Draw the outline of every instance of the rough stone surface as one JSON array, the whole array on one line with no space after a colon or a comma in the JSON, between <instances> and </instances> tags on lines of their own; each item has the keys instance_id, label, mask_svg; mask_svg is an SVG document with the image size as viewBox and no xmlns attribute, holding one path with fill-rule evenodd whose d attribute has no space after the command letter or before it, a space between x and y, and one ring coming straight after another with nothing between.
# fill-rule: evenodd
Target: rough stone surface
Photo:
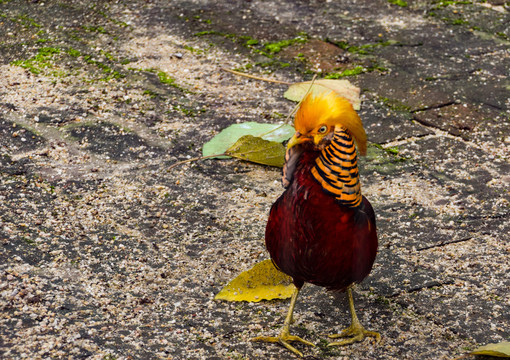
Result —
<instances>
[{"instance_id":1,"label":"rough stone surface","mask_svg":"<svg viewBox=\"0 0 510 360\"><path fill-rule=\"evenodd\" d=\"M305 287L299 298L291 331L318 345L314 348L296 345L310 359L452 359L486 343L509 340L510 308L510 240L510 80L509 6L505 1L446 2L409 0L406 7L382 0L346 1L66 1L0 1L0 358L11 359L291 359L295 357L280 346L249 342L253 336L278 333L289 302L231 303L214 301L214 295L236 275L268 256L262 242L269 208L281 192L280 170L233 160L202 160L166 170L177 161L200 156L202 145L230 123L249 121L280 123L295 105L282 97L287 85L239 77L221 69L233 69L284 82L309 81L313 75L345 77L362 89L361 115L371 142L367 156L360 161L363 190L376 209L381 246L371 275L355 289L355 301L361 323L383 335L380 344L368 340L341 348L327 348L328 336L350 324L345 299L314 286Z\"/></svg>"}]
</instances>

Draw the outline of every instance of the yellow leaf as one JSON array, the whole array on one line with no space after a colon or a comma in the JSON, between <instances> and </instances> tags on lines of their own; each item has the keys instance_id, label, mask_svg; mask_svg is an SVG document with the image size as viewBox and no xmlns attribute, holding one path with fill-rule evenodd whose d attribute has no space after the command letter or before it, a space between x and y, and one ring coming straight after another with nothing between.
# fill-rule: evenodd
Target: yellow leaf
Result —
<instances>
[{"instance_id":1,"label":"yellow leaf","mask_svg":"<svg viewBox=\"0 0 510 360\"><path fill-rule=\"evenodd\" d=\"M510 358L510 342L502 342L498 343L493 343L482 346L478 348L470 353L472 355L483 355L497 357Z\"/></svg>"},{"instance_id":2,"label":"yellow leaf","mask_svg":"<svg viewBox=\"0 0 510 360\"><path fill-rule=\"evenodd\" d=\"M355 110L360 110L360 89L352 84L348 80L342 79L341 80L335 79L321 79L313 82L310 92L314 94L325 92L335 91L339 95L345 97L351 104ZM292 84L284 94L284 97L290 100L298 102L305 96L312 83L311 81Z\"/></svg>"},{"instance_id":3,"label":"yellow leaf","mask_svg":"<svg viewBox=\"0 0 510 360\"><path fill-rule=\"evenodd\" d=\"M292 278L277 269L274 265L271 260L264 260L253 267L249 270L242 273L227 285L216 295L215 299L220 300L258 302L262 300L281 299L290 298L295 288L292 282Z\"/></svg>"},{"instance_id":4,"label":"yellow leaf","mask_svg":"<svg viewBox=\"0 0 510 360\"><path fill-rule=\"evenodd\" d=\"M243 136L225 152L225 154L236 158L261 164L279 167L283 167L285 160L285 148L282 144L278 142L265 140L259 137L248 135Z\"/></svg>"}]
</instances>

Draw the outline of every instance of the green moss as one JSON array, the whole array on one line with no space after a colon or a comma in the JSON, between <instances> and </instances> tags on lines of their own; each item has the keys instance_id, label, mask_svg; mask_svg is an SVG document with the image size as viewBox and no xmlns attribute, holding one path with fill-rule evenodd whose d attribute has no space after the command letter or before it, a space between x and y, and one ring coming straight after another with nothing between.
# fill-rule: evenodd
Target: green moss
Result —
<instances>
[{"instance_id":1,"label":"green moss","mask_svg":"<svg viewBox=\"0 0 510 360\"><path fill-rule=\"evenodd\" d=\"M243 72L247 70L251 70L254 66L254 64L248 63L248 64L241 66L232 70L236 71Z\"/></svg>"},{"instance_id":2,"label":"green moss","mask_svg":"<svg viewBox=\"0 0 510 360\"><path fill-rule=\"evenodd\" d=\"M207 110L203 109L204 108L198 110L187 108L181 105L175 105L171 108L175 111L181 112L183 114L189 117L194 117L201 113L205 112Z\"/></svg>"},{"instance_id":3,"label":"green moss","mask_svg":"<svg viewBox=\"0 0 510 360\"><path fill-rule=\"evenodd\" d=\"M83 58L85 62L89 64L94 65L100 69L101 69L103 73L107 74L107 76L97 80L104 81L108 81L112 79L120 79L125 77L125 75L111 68L111 67L104 63L93 59L91 55L84 55Z\"/></svg>"},{"instance_id":4,"label":"green moss","mask_svg":"<svg viewBox=\"0 0 510 360\"><path fill-rule=\"evenodd\" d=\"M144 95L148 95L151 99L157 97L158 95L160 95L155 92L151 90L145 90L143 93Z\"/></svg>"},{"instance_id":5,"label":"green moss","mask_svg":"<svg viewBox=\"0 0 510 360\"><path fill-rule=\"evenodd\" d=\"M374 43L367 44L359 46L352 45L345 41L333 41L329 39L326 39L327 42L334 44L342 49L351 53L357 54L364 55L370 54L373 50L379 47L383 47L397 44L397 42L393 40L381 41Z\"/></svg>"},{"instance_id":6,"label":"green moss","mask_svg":"<svg viewBox=\"0 0 510 360\"><path fill-rule=\"evenodd\" d=\"M443 19L446 21L452 24L453 25L462 25L469 24L468 21L467 21L463 19Z\"/></svg>"},{"instance_id":7,"label":"green moss","mask_svg":"<svg viewBox=\"0 0 510 360\"><path fill-rule=\"evenodd\" d=\"M401 0L388 0L389 3L402 7L407 7L408 5L409 4L405 1Z\"/></svg>"},{"instance_id":8,"label":"green moss","mask_svg":"<svg viewBox=\"0 0 510 360\"><path fill-rule=\"evenodd\" d=\"M397 100L383 97L379 98L379 100L383 102L386 106L396 111L403 112L408 112L411 110L410 107L405 105L401 102Z\"/></svg>"},{"instance_id":9,"label":"green moss","mask_svg":"<svg viewBox=\"0 0 510 360\"><path fill-rule=\"evenodd\" d=\"M246 39L245 45L249 46L258 45L259 43L260 42L256 39L251 38L247 40Z\"/></svg>"},{"instance_id":10,"label":"green moss","mask_svg":"<svg viewBox=\"0 0 510 360\"><path fill-rule=\"evenodd\" d=\"M115 58L109 53L103 50L100 50L100 53L104 56L109 60L113 62L117 62L117 59Z\"/></svg>"},{"instance_id":11,"label":"green moss","mask_svg":"<svg viewBox=\"0 0 510 360\"><path fill-rule=\"evenodd\" d=\"M47 69L53 68L53 65L51 61L53 57L61 52L59 48L44 47L39 49L37 54L33 57L29 59L25 60L18 60L11 62L11 65L14 65L22 67L37 75Z\"/></svg>"},{"instance_id":12,"label":"green moss","mask_svg":"<svg viewBox=\"0 0 510 360\"><path fill-rule=\"evenodd\" d=\"M288 39L279 41L278 42L268 43L264 44L264 46L265 50L271 54L275 54L279 52L285 48L292 45L296 43L303 43L307 42L309 38L307 34L302 32L298 34L298 36L292 39Z\"/></svg>"},{"instance_id":13,"label":"green moss","mask_svg":"<svg viewBox=\"0 0 510 360\"><path fill-rule=\"evenodd\" d=\"M383 296L377 296L376 298L376 302L389 306L390 306L390 300Z\"/></svg>"},{"instance_id":14,"label":"green moss","mask_svg":"<svg viewBox=\"0 0 510 360\"><path fill-rule=\"evenodd\" d=\"M508 36L503 32L496 32L496 36L497 36L505 40L510 40Z\"/></svg>"},{"instance_id":15,"label":"green moss","mask_svg":"<svg viewBox=\"0 0 510 360\"><path fill-rule=\"evenodd\" d=\"M227 34L218 31L212 30L206 30L208 31L203 31L193 34L193 36L197 36L197 37L209 35L215 35L226 36Z\"/></svg>"},{"instance_id":16,"label":"green moss","mask_svg":"<svg viewBox=\"0 0 510 360\"><path fill-rule=\"evenodd\" d=\"M284 119L288 116L284 114L276 111L274 111L271 115L272 118L280 120Z\"/></svg>"},{"instance_id":17,"label":"green moss","mask_svg":"<svg viewBox=\"0 0 510 360\"><path fill-rule=\"evenodd\" d=\"M387 69L383 67L378 65L374 65L374 66L367 67L361 66L357 66L351 69L346 69L339 73L330 73L325 76L326 79L337 79L350 76L354 76L359 75L365 73L376 71L384 72L388 70Z\"/></svg>"},{"instance_id":18,"label":"green moss","mask_svg":"<svg viewBox=\"0 0 510 360\"><path fill-rule=\"evenodd\" d=\"M399 151L398 147L388 147L390 148L385 148L385 151L390 154L394 155L398 155L399 153Z\"/></svg>"},{"instance_id":19,"label":"green moss","mask_svg":"<svg viewBox=\"0 0 510 360\"><path fill-rule=\"evenodd\" d=\"M83 41L82 40L82 39L79 35L78 37L78 32L76 30L72 30L70 31L72 32L68 33L68 37L73 40L79 42Z\"/></svg>"},{"instance_id":20,"label":"green moss","mask_svg":"<svg viewBox=\"0 0 510 360\"><path fill-rule=\"evenodd\" d=\"M189 92L177 84L176 85L175 79L169 76L169 75L162 71L158 71L157 75L161 83L171 86L184 92Z\"/></svg>"},{"instance_id":21,"label":"green moss","mask_svg":"<svg viewBox=\"0 0 510 360\"><path fill-rule=\"evenodd\" d=\"M153 68L140 69L136 68L131 68L131 67L127 69L133 71L143 71L153 73L157 75L161 83L175 88L183 92L190 93L192 93L188 90L183 88L176 83L174 78L173 78L164 72Z\"/></svg>"},{"instance_id":22,"label":"green moss","mask_svg":"<svg viewBox=\"0 0 510 360\"><path fill-rule=\"evenodd\" d=\"M43 26L39 24L33 19L24 14L22 15L18 15L11 20L19 22L25 27L27 27L31 26L39 28Z\"/></svg>"},{"instance_id":23,"label":"green moss","mask_svg":"<svg viewBox=\"0 0 510 360\"><path fill-rule=\"evenodd\" d=\"M95 32L105 34L108 32L103 28L105 27L99 26L83 26L83 29L90 32Z\"/></svg>"},{"instance_id":24,"label":"green moss","mask_svg":"<svg viewBox=\"0 0 510 360\"><path fill-rule=\"evenodd\" d=\"M26 237L23 237L23 240L28 244L32 246L35 246L36 244L37 243L33 240Z\"/></svg>"},{"instance_id":25,"label":"green moss","mask_svg":"<svg viewBox=\"0 0 510 360\"><path fill-rule=\"evenodd\" d=\"M190 51L190 52L198 54L202 54L204 51L200 49L197 49L187 45L186 44L183 48L186 50Z\"/></svg>"},{"instance_id":26,"label":"green moss","mask_svg":"<svg viewBox=\"0 0 510 360\"><path fill-rule=\"evenodd\" d=\"M462 5L473 4L473 2L471 1L434 1L434 6L433 10L434 10L446 7L453 5Z\"/></svg>"},{"instance_id":27,"label":"green moss","mask_svg":"<svg viewBox=\"0 0 510 360\"><path fill-rule=\"evenodd\" d=\"M70 48L66 50L67 54L68 54L73 57L79 57L81 54L81 52L71 47Z\"/></svg>"},{"instance_id":28,"label":"green moss","mask_svg":"<svg viewBox=\"0 0 510 360\"><path fill-rule=\"evenodd\" d=\"M376 143L374 143L371 145L383 151L394 158L395 160L399 160L400 161L404 159L398 156L399 152L398 146L385 148L381 145Z\"/></svg>"},{"instance_id":29,"label":"green moss","mask_svg":"<svg viewBox=\"0 0 510 360\"><path fill-rule=\"evenodd\" d=\"M410 160L407 158L405 158L388 151L379 144L373 143L369 143L367 149L367 153L365 157L360 157L359 160L362 164L362 168L366 171L376 171L382 174L389 174L393 173L399 169L405 161Z\"/></svg>"},{"instance_id":30,"label":"green moss","mask_svg":"<svg viewBox=\"0 0 510 360\"><path fill-rule=\"evenodd\" d=\"M95 5L90 6L91 10L95 11L109 21L119 26L123 27L127 27L130 26L126 23L122 21L117 20L108 15L105 11L97 9L97 6Z\"/></svg>"},{"instance_id":31,"label":"green moss","mask_svg":"<svg viewBox=\"0 0 510 360\"><path fill-rule=\"evenodd\" d=\"M361 66L358 66L352 69L347 69L343 71L340 73L331 73L325 76L326 79L337 79L349 76L352 76L361 74L368 71L367 70L367 69Z\"/></svg>"},{"instance_id":32,"label":"green moss","mask_svg":"<svg viewBox=\"0 0 510 360\"><path fill-rule=\"evenodd\" d=\"M157 74L158 77L161 83L166 84L171 86L175 86L175 80L164 72L163 71L159 71Z\"/></svg>"},{"instance_id":33,"label":"green moss","mask_svg":"<svg viewBox=\"0 0 510 360\"><path fill-rule=\"evenodd\" d=\"M339 347L333 347L329 346L329 342L326 339L322 338L317 345L317 346L319 350L322 354L323 356L332 357L337 357L341 355L342 354L341 349L343 348Z\"/></svg>"}]
</instances>

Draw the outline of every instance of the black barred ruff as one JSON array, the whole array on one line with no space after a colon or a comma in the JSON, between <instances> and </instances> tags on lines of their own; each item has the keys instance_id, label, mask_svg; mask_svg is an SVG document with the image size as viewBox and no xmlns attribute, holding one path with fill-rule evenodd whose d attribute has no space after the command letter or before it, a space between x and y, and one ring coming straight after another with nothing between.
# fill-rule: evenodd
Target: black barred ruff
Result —
<instances>
[{"instance_id":1,"label":"black barred ruff","mask_svg":"<svg viewBox=\"0 0 510 360\"><path fill-rule=\"evenodd\" d=\"M334 131L334 135L331 143L322 150L320 155L316 160L316 164L312 170L313 177L320 183L324 190L334 196L337 201L340 205L351 207L356 207L360 205L362 201L361 189L357 164L357 158L354 140L346 129L337 125Z\"/></svg>"}]
</instances>

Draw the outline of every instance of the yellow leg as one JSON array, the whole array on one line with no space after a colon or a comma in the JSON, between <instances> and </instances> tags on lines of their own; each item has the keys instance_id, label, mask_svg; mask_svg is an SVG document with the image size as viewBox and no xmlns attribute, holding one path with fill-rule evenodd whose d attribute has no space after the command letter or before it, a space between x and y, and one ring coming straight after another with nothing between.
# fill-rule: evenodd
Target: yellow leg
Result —
<instances>
[{"instance_id":1,"label":"yellow leg","mask_svg":"<svg viewBox=\"0 0 510 360\"><path fill-rule=\"evenodd\" d=\"M306 345L315 346L314 344L299 337L291 335L289 330L291 322L293 322L293 313L297 298L299 293L299 289L297 287L292 296L290 306L281 332L279 336L277 337L261 336L253 338L252 341L279 343L284 346L295 354L301 357L304 355L290 344L290 342L294 341L298 341Z\"/></svg>"},{"instance_id":2,"label":"yellow leg","mask_svg":"<svg viewBox=\"0 0 510 360\"><path fill-rule=\"evenodd\" d=\"M341 346L351 344L355 342L362 341L366 337L374 337L378 343L381 337L379 333L371 331L365 330L361 324L358 319L355 311L352 293L350 286L347 290L347 294L349 302L349 307L351 315L352 320L351 325L340 333L339 334L329 335L329 337L334 339L339 338L343 338L348 337L350 338L340 341L333 342L328 344L328 346Z\"/></svg>"}]
</instances>

